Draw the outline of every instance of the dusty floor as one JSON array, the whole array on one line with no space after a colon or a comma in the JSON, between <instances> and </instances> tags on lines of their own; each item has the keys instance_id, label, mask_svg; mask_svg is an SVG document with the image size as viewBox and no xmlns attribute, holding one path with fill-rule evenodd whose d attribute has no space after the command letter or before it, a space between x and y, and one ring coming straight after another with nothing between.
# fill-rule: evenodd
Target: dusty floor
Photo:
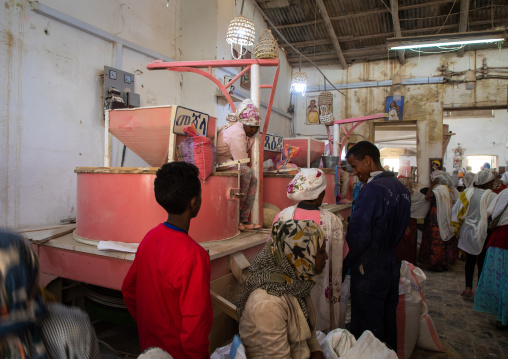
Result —
<instances>
[{"instance_id":1,"label":"dusty floor","mask_svg":"<svg viewBox=\"0 0 508 359\"><path fill-rule=\"evenodd\" d=\"M410 359L436 359L455 358L474 359L497 358L508 358L508 330L500 331L495 328L495 318L489 315L472 311L473 300L461 298L460 294L464 288L464 261L460 261L447 272L429 272L424 266L420 267L425 271L428 280L424 287L424 292L429 305L429 311L445 348L445 353L432 352L417 348ZM112 325L102 321L95 324L96 329L99 339L122 353L116 353L105 345L101 344L102 358L112 359L134 357L139 353L139 346L136 328L118 325Z\"/></svg>"}]
</instances>

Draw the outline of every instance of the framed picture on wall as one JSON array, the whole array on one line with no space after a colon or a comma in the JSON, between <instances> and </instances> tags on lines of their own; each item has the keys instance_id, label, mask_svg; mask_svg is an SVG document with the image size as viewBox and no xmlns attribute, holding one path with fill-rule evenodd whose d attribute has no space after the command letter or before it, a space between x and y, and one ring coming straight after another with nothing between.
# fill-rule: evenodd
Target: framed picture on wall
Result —
<instances>
[{"instance_id":1,"label":"framed picture on wall","mask_svg":"<svg viewBox=\"0 0 508 359\"><path fill-rule=\"evenodd\" d=\"M430 163L430 173L431 173L437 170L442 170L443 168L443 159L441 158L431 158L429 159Z\"/></svg>"},{"instance_id":2,"label":"framed picture on wall","mask_svg":"<svg viewBox=\"0 0 508 359\"><path fill-rule=\"evenodd\" d=\"M241 76L240 81L240 86L245 89L250 90L251 81L250 76L250 71L247 71ZM250 59L251 57L251 52L249 51L247 51L245 55L242 57L245 59Z\"/></svg>"},{"instance_id":3,"label":"framed picture on wall","mask_svg":"<svg viewBox=\"0 0 508 359\"><path fill-rule=\"evenodd\" d=\"M318 98L318 96L307 96L306 99L306 117L305 124L308 125L318 125L320 124L319 117Z\"/></svg>"},{"instance_id":4,"label":"framed picture on wall","mask_svg":"<svg viewBox=\"0 0 508 359\"><path fill-rule=\"evenodd\" d=\"M401 96L400 100L397 101L393 99L393 96L390 96L386 97L386 105L385 110L388 115L388 117L384 120L391 121L402 121L403 119L403 106L404 98L405 97Z\"/></svg>"}]
</instances>

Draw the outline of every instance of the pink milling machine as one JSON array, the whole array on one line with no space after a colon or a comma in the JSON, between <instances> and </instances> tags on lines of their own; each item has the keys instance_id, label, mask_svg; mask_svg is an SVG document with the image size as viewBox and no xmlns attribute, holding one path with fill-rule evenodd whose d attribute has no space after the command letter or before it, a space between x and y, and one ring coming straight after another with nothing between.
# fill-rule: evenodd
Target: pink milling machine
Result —
<instances>
[{"instance_id":1,"label":"pink milling machine","mask_svg":"<svg viewBox=\"0 0 508 359\"><path fill-rule=\"evenodd\" d=\"M101 242L120 242L134 246L142 240L146 232L166 219L166 213L154 200L153 183L157 169L164 163L176 159L175 148L183 139L178 118L183 114L197 120L202 134L211 138L216 137L216 119L200 112L173 105L131 109L109 110L106 114L104 167L77 167L77 220L75 233L36 246L39 254L43 284L57 277L61 277L110 289L118 290L136 254L123 252L101 251L96 247ZM236 285L243 280L245 269L266 243L267 231L238 233L238 177L236 171L213 173L202 185L202 205L199 215L192 220L189 234L209 252L211 263L211 284L214 307L214 326L210 335L212 350L230 338L234 332L236 312L233 304ZM218 86L234 112L236 108L227 89L247 71L251 71L251 99L259 106L259 89L270 89L270 96L260 135L256 135L251 155L251 165L258 180L258 190L251 220L255 223L263 223L263 203L269 203L281 209L295 204L287 198L286 187L294 175L288 174L263 174L263 160L271 157L280 150L265 146L269 141L267 131L279 73L279 60L241 60L181 62L164 63L156 60L148 66L148 70L165 70L196 73L208 78ZM134 168L111 167L111 135L113 135L148 163L152 167ZM297 160L300 166L305 167L322 153L322 142L299 138L283 140L304 148L303 157ZM212 74L212 68L238 67L243 69L228 84L222 85ZM335 206L334 183L334 170L325 170L328 183L324 202ZM260 85L260 67L276 67L272 84ZM348 210L350 204L334 210Z\"/></svg>"}]
</instances>

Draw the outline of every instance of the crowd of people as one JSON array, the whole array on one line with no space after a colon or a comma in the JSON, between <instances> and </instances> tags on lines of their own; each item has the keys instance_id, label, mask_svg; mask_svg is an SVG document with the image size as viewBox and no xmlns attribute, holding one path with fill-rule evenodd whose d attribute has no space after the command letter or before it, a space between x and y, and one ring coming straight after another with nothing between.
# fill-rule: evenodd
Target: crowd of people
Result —
<instances>
[{"instance_id":1,"label":"crowd of people","mask_svg":"<svg viewBox=\"0 0 508 359\"><path fill-rule=\"evenodd\" d=\"M351 332L357 339L367 330L392 350L397 351L397 312L401 260L428 264L431 270L444 271L458 259L459 249L465 253L465 288L461 295L473 297L473 273L477 266L479 279L474 298L474 310L496 315L498 329L506 329L508 323L508 190L495 170L483 169L472 177L460 191L450 175L440 170L432 171L430 187L417 192L411 180L403 176L396 176L382 167L378 148L370 142L360 141L347 152L346 158L360 182L354 191L352 211L346 231L340 218L321 208L327 185L325 174L320 169L302 169L287 186L287 196L296 204L283 210L276 216L265 246L249 266L241 297L236 304L240 336L248 358L325 358L316 336L316 330L327 332L337 328L342 318L339 306L341 287L346 273L351 274ZM209 358L209 335L213 320L210 286L210 261L208 253L188 235L191 219L197 216L201 206L201 184L196 166L185 162L170 162L157 171L154 187L156 201L167 211L167 220L147 233L123 282L122 291L127 308L137 323L143 358ZM2 231L0 235L0 274L1 294L0 353L2 358L99 358L97 338L85 312L45 301L38 283L38 262L32 247L16 234ZM417 253L417 228L423 229L421 245ZM250 225L245 216L240 224Z\"/></svg>"}]
</instances>

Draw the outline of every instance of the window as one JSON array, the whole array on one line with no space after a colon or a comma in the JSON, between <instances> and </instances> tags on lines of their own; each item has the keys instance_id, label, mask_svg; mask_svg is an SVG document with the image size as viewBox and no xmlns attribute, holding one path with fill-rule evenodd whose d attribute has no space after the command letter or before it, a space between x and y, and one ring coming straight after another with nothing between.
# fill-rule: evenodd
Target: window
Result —
<instances>
[{"instance_id":1,"label":"window","mask_svg":"<svg viewBox=\"0 0 508 359\"><path fill-rule=\"evenodd\" d=\"M497 168L497 156L485 155L475 155L473 156L467 156L467 166L472 168L471 169L472 173L476 173L480 171L482 166L486 163L489 163L492 169Z\"/></svg>"}]
</instances>

